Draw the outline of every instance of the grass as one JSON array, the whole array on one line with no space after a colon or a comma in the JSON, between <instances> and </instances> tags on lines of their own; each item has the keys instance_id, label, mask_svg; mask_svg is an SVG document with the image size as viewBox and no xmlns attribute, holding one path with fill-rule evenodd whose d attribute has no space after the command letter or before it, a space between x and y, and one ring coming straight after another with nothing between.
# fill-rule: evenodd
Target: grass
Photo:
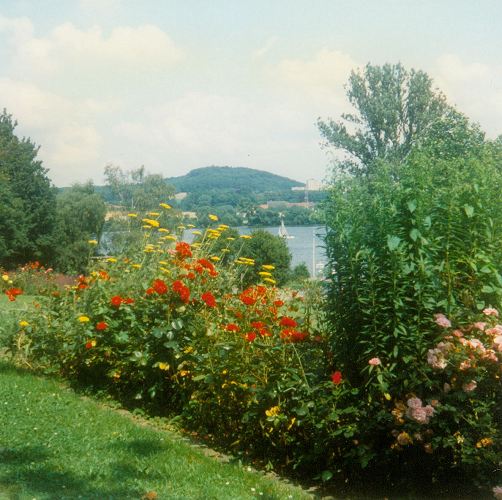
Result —
<instances>
[{"instance_id":1,"label":"grass","mask_svg":"<svg viewBox=\"0 0 502 500\"><path fill-rule=\"evenodd\" d=\"M127 417L87 399L83 399L56 381L36 376L0 360L0 499L46 499L59 498L140 499L149 492L156 492L158 499L253 499L302 499L311 497L301 489L248 470L241 466L219 462L190 445L177 434L139 425Z\"/></svg>"}]
</instances>

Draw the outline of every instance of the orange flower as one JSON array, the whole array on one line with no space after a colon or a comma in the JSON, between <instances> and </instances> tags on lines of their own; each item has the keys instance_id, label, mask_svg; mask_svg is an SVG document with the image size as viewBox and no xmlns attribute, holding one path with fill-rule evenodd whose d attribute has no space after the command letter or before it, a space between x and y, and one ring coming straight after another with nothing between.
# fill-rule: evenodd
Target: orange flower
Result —
<instances>
[{"instance_id":1,"label":"orange flower","mask_svg":"<svg viewBox=\"0 0 502 500\"><path fill-rule=\"evenodd\" d=\"M191 257L192 255L190 244L189 244L185 242L177 242L175 247L178 257L182 259L187 257Z\"/></svg>"}]
</instances>

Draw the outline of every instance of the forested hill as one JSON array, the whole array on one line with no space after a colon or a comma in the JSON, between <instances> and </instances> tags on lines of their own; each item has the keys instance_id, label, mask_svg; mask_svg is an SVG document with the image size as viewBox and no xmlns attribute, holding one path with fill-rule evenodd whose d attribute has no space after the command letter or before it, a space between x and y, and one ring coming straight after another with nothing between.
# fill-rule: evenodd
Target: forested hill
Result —
<instances>
[{"instance_id":1,"label":"forested hill","mask_svg":"<svg viewBox=\"0 0 502 500\"><path fill-rule=\"evenodd\" d=\"M200 193L210 190L231 190L242 193L253 193L288 191L293 187L298 186L303 186L303 183L284 177L267 172L245 167L229 167L212 166L194 169L184 176L166 178L166 183L174 186L177 192Z\"/></svg>"}]
</instances>

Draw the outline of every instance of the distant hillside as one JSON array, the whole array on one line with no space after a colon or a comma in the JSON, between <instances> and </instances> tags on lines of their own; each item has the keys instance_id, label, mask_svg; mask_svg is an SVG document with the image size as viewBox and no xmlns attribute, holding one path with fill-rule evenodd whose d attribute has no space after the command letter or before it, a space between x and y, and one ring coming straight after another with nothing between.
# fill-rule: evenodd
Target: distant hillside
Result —
<instances>
[{"instance_id":1,"label":"distant hillside","mask_svg":"<svg viewBox=\"0 0 502 500\"><path fill-rule=\"evenodd\" d=\"M199 193L211 190L228 190L240 193L255 193L289 191L292 187L305 185L300 182L264 171L242 167L227 167L212 166L194 169L184 176L166 178L166 183L174 186L177 192Z\"/></svg>"}]
</instances>

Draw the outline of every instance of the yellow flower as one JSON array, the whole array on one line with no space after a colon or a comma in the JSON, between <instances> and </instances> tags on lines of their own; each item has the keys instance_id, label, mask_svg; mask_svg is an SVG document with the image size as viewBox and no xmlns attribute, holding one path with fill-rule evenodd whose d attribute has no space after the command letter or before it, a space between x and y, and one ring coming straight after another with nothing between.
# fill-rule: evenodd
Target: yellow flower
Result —
<instances>
[{"instance_id":1,"label":"yellow flower","mask_svg":"<svg viewBox=\"0 0 502 500\"><path fill-rule=\"evenodd\" d=\"M269 409L265 411L266 416L269 417L273 417L277 416L280 412L280 407L278 406L274 406Z\"/></svg>"},{"instance_id":2,"label":"yellow flower","mask_svg":"<svg viewBox=\"0 0 502 500\"><path fill-rule=\"evenodd\" d=\"M216 256L211 256L210 259L216 262L220 261L220 257Z\"/></svg>"},{"instance_id":3,"label":"yellow flower","mask_svg":"<svg viewBox=\"0 0 502 500\"><path fill-rule=\"evenodd\" d=\"M184 349L184 353L187 354L191 354L189 353L193 352L194 348L192 346L188 346L188 347Z\"/></svg>"},{"instance_id":4,"label":"yellow flower","mask_svg":"<svg viewBox=\"0 0 502 500\"><path fill-rule=\"evenodd\" d=\"M288 431L292 428L296 421L296 419L297 418L293 417L290 422L287 428Z\"/></svg>"},{"instance_id":5,"label":"yellow flower","mask_svg":"<svg viewBox=\"0 0 502 500\"><path fill-rule=\"evenodd\" d=\"M98 243L98 241L94 239L90 239L92 240L88 240L88 244L95 245L99 244Z\"/></svg>"},{"instance_id":6,"label":"yellow flower","mask_svg":"<svg viewBox=\"0 0 502 500\"><path fill-rule=\"evenodd\" d=\"M227 237L226 239L229 241L233 241L236 239L233 237Z\"/></svg>"},{"instance_id":7,"label":"yellow flower","mask_svg":"<svg viewBox=\"0 0 502 500\"><path fill-rule=\"evenodd\" d=\"M7 274L3 274L2 277L3 281L7 281L6 282L9 280L9 276Z\"/></svg>"},{"instance_id":8,"label":"yellow flower","mask_svg":"<svg viewBox=\"0 0 502 500\"><path fill-rule=\"evenodd\" d=\"M163 267L160 267L160 270L165 273L167 274L171 274L171 270L168 269Z\"/></svg>"},{"instance_id":9,"label":"yellow flower","mask_svg":"<svg viewBox=\"0 0 502 500\"><path fill-rule=\"evenodd\" d=\"M227 230L228 228L229 230L229 226L224 224L220 224L218 228L218 230L223 231Z\"/></svg>"},{"instance_id":10,"label":"yellow flower","mask_svg":"<svg viewBox=\"0 0 502 500\"><path fill-rule=\"evenodd\" d=\"M139 216L135 213L128 213L128 215L127 213L128 217L135 218Z\"/></svg>"},{"instance_id":11,"label":"yellow flower","mask_svg":"<svg viewBox=\"0 0 502 500\"><path fill-rule=\"evenodd\" d=\"M202 235L202 232L198 230L193 230L192 233L194 235Z\"/></svg>"},{"instance_id":12,"label":"yellow flower","mask_svg":"<svg viewBox=\"0 0 502 500\"><path fill-rule=\"evenodd\" d=\"M112 257L111 257L106 260L111 263L116 263L117 261L117 259Z\"/></svg>"},{"instance_id":13,"label":"yellow flower","mask_svg":"<svg viewBox=\"0 0 502 500\"><path fill-rule=\"evenodd\" d=\"M152 227L159 227L160 225L160 224L157 220L145 218L141 220Z\"/></svg>"},{"instance_id":14,"label":"yellow flower","mask_svg":"<svg viewBox=\"0 0 502 500\"><path fill-rule=\"evenodd\" d=\"M479 448L485 447L489 446L493 444L493 440L490 438L484 437L486 438L483 438L479 441L476 443L476 447Z\"/></svg>"},{"instance_id":15,"label":"yellow flower","mask_svg":"<svg viewBox=\"0 0 502 500\"><path fill-rule=\"evenodd\" d=\"M196 226L192 224L187 224L187 227L189 228L193 228Z\"/></svg>"},{"instance_id":16,"label":"yellow flower","mask_svg":"<svg viewBox=\"0 0 502 500\"><path fill-rule=\"evenodd\" d=\"M166 266L170 264L166 261L162 260L161 260L160 259L159 264Z\"/></svg>"},{"instance_id":17,"label":"yellow flower","mask_svg":"<svg viewBox=\"0 0 502 500\"><path fill-rule=\"evenodd\" d=\"M159 362L157 365L159 369L165 371L169 370L170 367L169 364L163 362Z\"/></svg>"},{"instance_id":18,"label":"yellow flower","mask_svg":"<svg viewBox=\"0 0 502 500\"><path fill-rule=\"evenodd\" d=\"M174 235L168 235L161 237L166 240L169 240L176 241L177 239L178 238Z\"/></svg>"},{"instance_id":19,"label":"yellow flower","mask_svg":"<svg viewBox=\"0 0 502 500\"><path fill-rule=\"evenodd\" d=\"M261 267L266 270L274 270L275 268L275 266L271 265L262 265Z\"/></svg>"},{"instance_id":20,"label":"yellow flower","mask_svg":"<svg viewBox=\"0 0 502 500\"><path fill-rule=\"evenodd\" d=\"M250 235L241 235L240 238L243 239L250 239L253 237Z\"/></svg>"},{"instance_id":21,"label":"yellow flower","mask_svg":"<svg viewBox=\"0 0 502 500\"><path fill-rule=\"evenodd\" d=\"M145 229L151 230L152 228L152 226L147 225L143 225L142 228Z\"/></svg>"},{"instance_id":22,"label":"yellow flower","mask_svg":"<svg viewBox=\"0 0 502 500\"><path fill-rule=\"evenodd\" d=\"M138 269L140 269L142 267L141 264L132 264L131 267Z\"/></svg>"},{"instance_id":23,"label":"yellow flower","mask_svg":"<svg viewBox=\"0 0 502 500\"><path fill-rule=\"evenodd\" d=\"M181 231L181 230L185 230L187 228L183 225L179 225L178 227L177 225L177 229Z\"/></svg>"},{"instance_id":24,"label":"yellow flower","mask_svg":"<svg viewBox=\"0 0 502 500\"><path fill-rule=\"evenodd\" d=\"M257 273L261 276L270 277L273 275L269 272L265 271L261 271Z\"/></svg>"},{"instance_id":25,"label":"yellow flower","mask_svg":"<svg viewBox=\"0 0 502 500\"><path fill-rule=\"evenodd\" d=\"M172 208L169 204L165 203L160 203L159 206L165 209L170 209Z\"/></svg>"},{"instance_id":26,"label":"yellow flower","mask_svg":"<svg viewBox=\"0 0 502 500\"><path fill-rule=\"evenodd\" d=\"M22 320L19 322L19 326L22 328L29 326L29 322L25 321L26 320Z\"/></svg>"},{"instance_id":27,"label":"yellow flower","mask_svg":"<svg viewBox=\"0 0 502 500\"><path fill-rule=\"evenodd\" d=\"M276 281L274 279L270 278L264 278L263 281L274 285L276 284Z\"/></svg>"},{"instance_id":28,"label":"yellow flower","mask_svg":"<svg viewBox=\"0 0 502 500\"><path fill-rule=\"evenodd\" d=\"M183 377L184 377L190 374L190 371L186 370L183 370L179 371L180 376Z\"/></svg>"},{"instance_id":29,"label":"yellow flower","mask_svg":"<svg viewBox=\"0 0 502 500\"><path fill-rule=\"evenodd\" d=\"M87 316L83 315L78 317L78 321L82 323L85 323L90 321L90 318Z\"/></svg>"},{"instance_id":30,"label":"yellow flower","mask_svg":"<svg viewBox=\"0 0 502 500\"><path fill-rule=\"evenodd\" d=\"M160 213L158 212L149 212L146 214L152 217L156 217L160 216Z\"/></svg>"},{"instance_id":31,"label":"yellow flower","mask_svg":"<svg viewBox=\"0 0 502 500\"><path fill-rule=\"evenodd\" d=\"M169 230L165 228L159 228L158 231L161 232L165 233L169 233Z\"/></svg>"},{"instance_id":32,"label":"yellow flower","mask_svg":"<svg viewBox=\"0 0 502 500\"><path fill-rule=\"evenodd\" d=\"M219 220L217 215L211 214L208 215L208 216L210 220L214 221L218 221Z\"/></svg>"}]
</instances>

